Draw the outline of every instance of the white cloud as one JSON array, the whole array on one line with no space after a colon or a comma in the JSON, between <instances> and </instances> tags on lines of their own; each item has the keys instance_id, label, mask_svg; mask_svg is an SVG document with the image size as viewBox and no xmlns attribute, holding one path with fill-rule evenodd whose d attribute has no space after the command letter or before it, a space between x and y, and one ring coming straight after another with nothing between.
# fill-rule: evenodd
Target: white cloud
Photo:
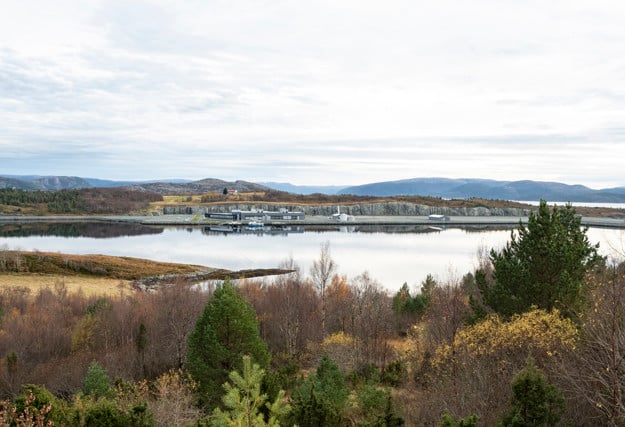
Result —
<instances>
[{"instance_id":1,"label":"white cloud","mask_svg":"<svg viewBox=\"0 0 625 427\"><path fill-rule=\"evenodd\" d=\"M266 1L63 1L12 0L3 8L0 24L0 158L6 173L57 173L113 178L208 177L328 184L349 184L423 176L469 177L554 180L591 185L625 185L618 160L623 158L625 104L624 3L616 1L440 1L342 2ZM46 159L54 158L55 166L46 166Z\"/></svg>"}]
</instances>

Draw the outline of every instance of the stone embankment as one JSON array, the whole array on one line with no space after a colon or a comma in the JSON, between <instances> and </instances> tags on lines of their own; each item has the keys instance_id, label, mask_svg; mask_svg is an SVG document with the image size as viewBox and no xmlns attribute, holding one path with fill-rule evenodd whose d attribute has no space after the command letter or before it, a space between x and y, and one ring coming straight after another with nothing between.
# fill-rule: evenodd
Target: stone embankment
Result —
<instances>
[{"instance_id":1,"label":"stone embankment","mask_svg":"<svg viewBox=\"0 0 625 427\"><path fill-rule=\"evenodd\" d=\"M144 291L156 289L157 287L176 283L181 284L195 284L215 280L224 280L228 278L235 280L239 279L269 276L276 275L289 274L294 272L294 270L286 269L249 269L234 271L223 269L208 269L191 273L181 274L167 274L145 277L135 280L131 284L134 288Z\"/></svg>"},{"instance_id":2,"label":"stone embankment","mask_svg":"<svg viewBox=\"0 0 625 427\"><path fill-rule=\"evenodd\" d=\"M460 208L438 207L408 203L394 202L387 203L376 203L338 206L341 213L357 216L427 216L433 214L438 214L452 216L502 216L521 217L529 215L531 209L507 208L488 208L484 207ZM172 206L163 208L163 215L202 215L206 213L226 213L232 210L240 210L244 211L255 210L273 211L284 209L291 211L302 211L308 216L329 216L337 212L337 206L310 206L288 205L252 204L232 204L201 206Z\"/></svg>"}]
</instances>

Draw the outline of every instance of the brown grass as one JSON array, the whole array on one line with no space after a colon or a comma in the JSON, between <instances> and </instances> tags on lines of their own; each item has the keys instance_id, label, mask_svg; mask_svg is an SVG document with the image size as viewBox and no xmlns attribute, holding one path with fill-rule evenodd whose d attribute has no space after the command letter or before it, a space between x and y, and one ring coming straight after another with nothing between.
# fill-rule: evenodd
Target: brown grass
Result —
<instances>
[{"instance_id":1,"label":"brown grass","mask_svg":"<svg viewBox=\"0 0 625 427\"><path fill-rule=\"evenodd\" d=\"M115 296L132 292L133 288L130 285L130 281L103 277L83 276L68 276L56 274L7 274L0 274L0 288L4 289L13 288L26 288L30 290L31 296L42 289L49 288L54 289L56 284L63 283L69 293L75 293L82 291L86 296L99 295Z\"/></svg>"},{"instance_id":2,"label":"brown grass","mask_svg":"<svg viewBox=\"0 0 625 427\"><path fill-rule=\"evenodd\" d=\"M13 287L26 287L33 293L45 287L53 287L62 281L70 292L76 292L81 289L86 294L100 294L115 295L134 289L133 282L142 283L154 286L176 280L190 283L207 280L222 280L226 278L237 279L289 273L292 270L274 269L251 269L236 271L221 269L213 269L203 266L160 262L137 258L108 256L109 255L78 255L42 252L0 251L0 264L5 266L4 271L0 272L0 288Z\"/></svg>"},{"instance_id":3,"label":"brown grass","mask_svg":"<svg viewBox=\"0 0 625 427\"><path fill-rule=\"evenodd\" d=\"M146 277L164 275L187 274L207 270L204 266L158 262L144 259L101 255L80 255L40 252L0 251L5 271L0 273L0 288L19 287L28 288L33 294L46 287L52 288L59 283L64 283L70 293L81 291L88 295L98 294L113 295L132 291L131 281Z\"/></svg>"},{"instance_id":4,"label":"brown grass","mask_svg":"<svg viewBox=\"0 0 625 427\"><path fill-rule=\"evenodd\" d=\"M134 280L148 276L168 274L186 274L208 269L204 266L159 262L137 258L108 256L104 255L77 255L46 252L27 252L5 251L2 254L3 258L11 262L16 266L6 272L24 273L54 274L68 276L75 276L79 275L111 278L119 280ZM19 258L19 262L17 265L14 260Z\"/></svg>"}]
</instances>

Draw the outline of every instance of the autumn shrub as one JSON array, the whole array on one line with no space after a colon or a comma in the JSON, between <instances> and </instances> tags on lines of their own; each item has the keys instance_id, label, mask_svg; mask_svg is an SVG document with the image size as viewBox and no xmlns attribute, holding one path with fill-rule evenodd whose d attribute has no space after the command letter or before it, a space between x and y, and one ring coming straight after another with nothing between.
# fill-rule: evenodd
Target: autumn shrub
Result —
<instances>
[{"instance_id":1,"label":"autumn shrub","mask_svg":"<svg viewBox=\"0 0 625 427\"><path fill-rule=\"evenodd\" d=\"M569 353L563 362L558 374L560 387L570 403L567 408L567 417L586 424L595 423L605 425L625 425L625 366L624 362L625 338L625 262L611 267L591 278L591 308L580 317L580 339L576 351Z\"/></svg>"},{"instance_id":2,"label":"autumn shrub","mask_svg":"<svg viewBox=\"0 0 625 427\"><path fill-rule=\"evenodd\" d=\"M34 394L30 393L22 410L18 411L14 403L8 400L4 400L0 401L0 427L9 427L13 426L28 427L35 427L52 426L54 423L46 418L51 408L50 404L34 411L32 405L35 400Z\"/></svg>"},{"instance_id":3,"label":"autumn shrub","mask_svg":"<svg viewBox=\"0 0 625 427\"><path fill-rule=\"evenodd\" d=\"M38 419L46 423L52 423L55 425L66 425L70 418L70 410L66 402L56 397L44 387L31 384L27 384L22 387L22 392L14 399L14 407L17 414L28 415L34 419Z\"/></svg>"},{"instance_id":4,"label":"autumn shrub","mask_svg":"<svg viewBox=\"0 0 625 427\"><path fill-rule=\"evenodd\" d=\"M509 322L503 321L498 315L493 315L481 322L460 330L456 335L452 343L443 345L437 349L433 362L435 367L441 369L448 369L451 364L471 364L477 359L487 359L497 364L502 368L513 365L526 358L529 353L539 362L545 362L551 358L574 349L578 338L576 326L571 320L561 317L559 311L555 309L550 312L540 309L536 309L526 313L513 316Z\"/></svg>"},{"instance_id":5,"label":"autumn shrub","mask_svg":"<svg viewBox=\"0 0 625 427\"><path fill-rule=\"evenodd\" d=\"M337 364L342 371L351 371L356 367L355 352L357 344L357 339L350 335L340 331L325 338L321 344L320 351L325 354Z\"/></svg>"},{"instance_id":6,"label":"autumn shrub","mask_svg":"<svg viewBox=\"0 0 625 427\"><path fill-rule=\"evenodd\" d=\"M180 370L170 370L157 378L153 383L151 392L147 392L147 398L149 410L154 414L155 425L159 427L188 425L201 418L203 412L197 407L195 394L197 389L197 384L193 381L189 375Z\"/></svg>"},{"instance_id":7,"label":"autumn shrub","mask_svg":"<svg viewBox=\"0 0 625 427\"><path fill-rule=\"evenodd\" d=\"M391 427L404 425L404 419L396 413L389 390L378 385L370 384L362 384L351 394L347 403L345 411L345 418L349 421L349 425L365 427L382 426Z\"/></svg>"},{"instance_id":8,"label":"autumn shrub","mask_svg":"<svg viewBox=\"0 0 625 427\"><path fill-rule=\"evenodd\" d=\"M511 396L510 384L514 374L524 367L528 355L534 356L537 366L553 373L563 354L573 351L577 344L578 334L576 326L571 320L561 317L557 309L550 312L536 309L524 314L513 316L508 323L494 315L477 324L459 329L451 343L440 345L432 355L427 368L423 367L420 375L426 380L420 386L423 390L418 419L410 420L417 424L437 424L446 411L452 418L460 419L468 414L476 415L484 425L494 425L508 406Z\"/></svg>"}]
</instances>

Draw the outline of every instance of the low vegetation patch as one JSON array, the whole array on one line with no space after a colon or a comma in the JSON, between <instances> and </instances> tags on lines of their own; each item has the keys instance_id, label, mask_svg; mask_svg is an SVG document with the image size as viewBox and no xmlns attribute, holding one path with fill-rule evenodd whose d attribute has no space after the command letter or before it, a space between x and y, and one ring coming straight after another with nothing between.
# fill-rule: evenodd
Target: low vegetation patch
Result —
<instances>
[{"instance_id":1,"label":"low vegetation patch","mask_svg":"<svg viewBox=\"0 0 625 427\"><path fill-rule=\"evenodd\" d=\"M8 287L21 287L35 291L62 282L72 291L80 289L87 294L114 294L134 288L138 285L149 288L175 282L192 284L202 281L232 279L242 279L285 274L293 271L282 269L247 269L236 271L224 269L213 269L205 266L159 262L145 259L99 255L78 255L43 252L29 252L5 250L0 252L0 285Z\"/></svg>"},{"instance_id":2,"label":"low vegetation patch","mask_svg":"<svg viewBox=\"0 0 625 427\"><path fill-rule=\"evenodd\" d=\"M46 252L27 252L7 250L0 252L0 272L11 273L30 273L76 275L88 275L126 280L135 280L146 276L170 274L187 274L208 269L204 266L159 262L137 258L100 255L77 255Z\"/></svg>"},{"instance_id":3,"label":"low vegetation patch","mask_svg":"<svg viewBox=\"0 0 625 427\"><path fill-rule=\"evenodd\" d=\"M99 277L80 275L69 276L62 274L28 274L6 273L0 275L0 288L8 290L23 291L31 295L35 295L41 291L47 289L53 289L57 286L62 284L67 290L70 293L82 292L85 296L100 295L104 295L115 296L129 292L134 289L131 285L131 281L117 279L106 277Z\"/></svg>"}]
</instances>

